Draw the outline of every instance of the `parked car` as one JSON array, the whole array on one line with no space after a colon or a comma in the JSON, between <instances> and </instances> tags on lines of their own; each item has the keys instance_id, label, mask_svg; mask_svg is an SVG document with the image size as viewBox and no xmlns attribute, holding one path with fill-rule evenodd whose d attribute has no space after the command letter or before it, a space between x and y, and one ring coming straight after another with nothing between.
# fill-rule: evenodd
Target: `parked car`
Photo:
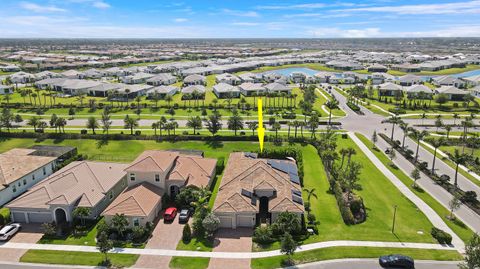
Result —
<instances>
[{"instance_id":1,"label":"parked car","mask_svg":"<svg viewBox=\"0 0 480 269\"><path fill-rule=\"evenodd\" d=\"M177 212L177 208L174 207L170 207L166 209L164 213L164 220L167 221L173 221L175 219Z\"/></svg>"},{"instance_id":2,"label":"parked car","mask_svg":"<svg viewBox=\"0 0 480 269\"><path fill-rule=\"evenodd\" d=\"M17 223L13 223L5 226L0 230L0 241L7 241L21 229L21 225Z\"/></svg>"},{"instance_id":3,"label":"parked car","mask_svg":"<svg viewBox=\"0 0 480 269\"><path fill-rule=\"evenodd\" d=\"M415 268L414 265L414 260L410 257L402 255L388 255L384 256L379 257L379 263L382 268Z\"/></svg>"},{"instance_id":4,"label":"parked car","mask_svg":"<svg viewBox=\"0 0 480 269\"><path fill-rule=\"evenodd\" d=\"M189 209L182 209L179 214L179 223L187 223L189 219L192 214L192 211Z\"/></svg>"}]
</instances>

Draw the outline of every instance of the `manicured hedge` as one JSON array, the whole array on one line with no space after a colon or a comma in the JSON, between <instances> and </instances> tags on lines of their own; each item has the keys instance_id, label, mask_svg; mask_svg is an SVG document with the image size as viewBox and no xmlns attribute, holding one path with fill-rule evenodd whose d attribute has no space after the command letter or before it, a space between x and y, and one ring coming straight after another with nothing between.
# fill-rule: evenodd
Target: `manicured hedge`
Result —
<instances>
[{"instance_id":1,"label":"manicured hedge","mask_svg":"<svg viewBox=\"0 0 480 269\"><path fill-rule=\"evenodd\" d=\"M444 231L435 227L433 227L431 231L431 235L441 244L446 244L450 245L452 241L452 236Z\"/></svg>"}]
</instances>

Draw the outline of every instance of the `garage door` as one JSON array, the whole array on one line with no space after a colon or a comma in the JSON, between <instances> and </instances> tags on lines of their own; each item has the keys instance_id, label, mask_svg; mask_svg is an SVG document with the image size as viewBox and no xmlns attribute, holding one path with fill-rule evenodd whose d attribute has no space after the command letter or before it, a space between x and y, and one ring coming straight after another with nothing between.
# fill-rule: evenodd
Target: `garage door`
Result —
<instances>
[{"instance_id":1,"label":"garage door","mask_svg":"<svg viewBox=\"0 0 480 269\"><path fill-rule=\"evenodd\" d=\"M238 216L237 219L238 227L251 227L253 226L252 221L252 217L250 216Z\"/></svg>"},{"instance_id":2,"label":"garage door","mask_svg":"<svg viewBox=\"0 0 480 269\"><path fill-rule=\"evenodd\" d=\"M232 218L230 217L219 217L220 223L220 228L232 228Z\"/></svg>"},{"instance_id":3,"label":"garage door","mask_svg":"<svg viewBox=\"0 0 480 269\"><path fill-rule=\"evenodd\" d=\"M29 221L31 223L48 223L52 222L52 217L50 213L28 213Z\"/></svg>"},{"instance_id":4,"label":"garage door","mask_svg":"<svg viewBox=\"0 0 480 269\"><path fill-rule=\"evenodd\" d=\"M15 222L25 223L26 221L25 217L24 212L12 212L13 220Z\"/></svg>"}]
</instances>

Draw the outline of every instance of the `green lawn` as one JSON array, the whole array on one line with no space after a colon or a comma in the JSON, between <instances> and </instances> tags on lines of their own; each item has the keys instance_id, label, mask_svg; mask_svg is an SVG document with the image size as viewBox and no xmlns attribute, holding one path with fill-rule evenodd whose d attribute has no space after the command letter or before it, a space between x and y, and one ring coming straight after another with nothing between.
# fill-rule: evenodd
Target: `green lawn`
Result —
<instances>
[{"instance_id":1,"label":"green lawn","mask_svg":"<svg viewBox=\"0 0 480 269\"><path fill-rule=\"evenodd\" d=\"M169 265L171 269L204 269L208 267L210 258L196 257L172 257L172 258Z\"/></svg>"},{"instance_id":2,"label":"green lawn","mask_svg":"<svg viewBox=\"0 0 480 269\"><path fill-rule=\"evenodd\" d=\"M315 192L318 198L312 197L311 202L312 211L319 223L318 228L319 234L311 236L301 243L305 244L333 240L347 240L421 242L431 243L435 242L430 233L432 225L422 212L418 210L414 204L401 194L399 190L372 164L351 139L338 139L338 149L350 147L354 148L357 153L352 159L361 163L363 167L359 182L363 189L357 192L364 200L368 215L366 222L356 225L345 225L342 219L334 196L329 191L329 184L323 166L315 148L309 145L301 148L304 160L304 189L310 189L315 188ZM254 250L262 251L280 248L278 241L268 246L259 246L254 243ZM391 228L394 206L398 205L395 234L391 234ZM308 200L305 191L303 200ZM423 234L418 233L421 230Z\"/></svg>"},{"instance_id":3,"label":"green lawn","mask_svg":"<svg viewBox=\"0 0 480 269\"><path fill-rule=\"evenodd\" d=\"M368 147L372 149L372 151L383 164L413 192L433 209L443 220L464 242L468 242L474 233L463 223L457 219L453 220L453 221L446 217L450 214L449 210L442 205L436 200L426 192L420 188L412 188L413 180L406 174L401 170L397 168L396 169L389 165L391 163L388 157L382 152L377 149L373 149L373 143L368 139L364 136L360 134L356 134L359 139Z\"/></svg>"},{"instance_id":4,"label":"green lawn","mask_svg":"<svg viewBox=\"0 0 480 269\"><path fill-rule=\"evenodd\" d=\"M96 244L95 237L96 239L97 229L97 225L96 225L86 233L85 234L75 235L71 234L65 238L51 238L45 237L45 236L40 239L39 243L44 244L51 244L72 245L82 245L95 246Z\"/></svg>"},{"instance_id":5,"label":"green lawn","mask_svg":"<svg viewBox=\"0 0 480 269\"><path fill-rule=\"evenodd\" d=\"M102 264L104 258L104 254L93 252L85 252L63 251L39 250L29 250L20 258L20 262L31 263L56 264L73 265L98 266ZM134 265L139 256L140 255L128 254L107 254L113 266L118 267L129 267Z\"/></svg>"},{"instance_id":6,"label":"green lawn","mask_svg":"<svg viewBox=\"0 0 480 269\"><path fill-rule=\"evenodd\" d=\"M437 260L454 261L461 260L462 256L456 251L413 249L391 248L357 247L330 247L332 248L327 248L301 252L296 253L292 256L296 264L301 264L324 260L347 258L378 258L379 256L397 253L410 256L415 259L422 260ZM252 259L251 264L251 269L271 269L285 267L283 262L286 258L286 256L275 256L273 257Z\"/></svg>"}]
</instances>

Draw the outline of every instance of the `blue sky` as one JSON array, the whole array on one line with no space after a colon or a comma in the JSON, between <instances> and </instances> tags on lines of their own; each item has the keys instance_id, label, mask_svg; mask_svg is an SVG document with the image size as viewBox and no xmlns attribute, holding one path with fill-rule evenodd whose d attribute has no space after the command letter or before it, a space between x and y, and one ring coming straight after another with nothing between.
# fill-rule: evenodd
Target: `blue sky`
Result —
<instances>
[{"instance_id":1,"label":"blue sky","mask_svg":"<svg viewBox=\"0 0 480 269\"><path fill-rule=\"evenodd\" d=\"M285 37L315 38L358 37L425 37L480 36L480 1L453 1L449 0L429 1L415 1L378 0L366 1L353 0L325 1L293 0L272 1L236 0L185 1L107 0L39 0L21 1L1 0L2 4L0 11L0 37L48 37L67 38L100 37L123 38L251 38Z\"/></svg>"}]
</instances>

